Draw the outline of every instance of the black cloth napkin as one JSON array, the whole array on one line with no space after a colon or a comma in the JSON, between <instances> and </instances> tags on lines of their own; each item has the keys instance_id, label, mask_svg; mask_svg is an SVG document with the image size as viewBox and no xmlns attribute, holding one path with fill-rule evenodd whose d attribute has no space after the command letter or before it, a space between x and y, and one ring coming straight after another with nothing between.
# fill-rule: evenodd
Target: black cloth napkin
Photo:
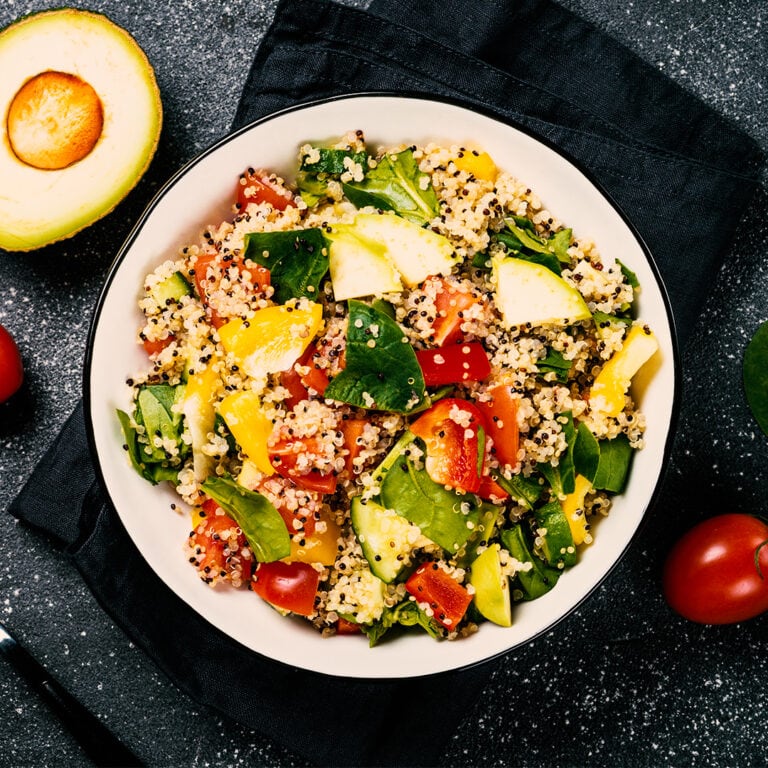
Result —
<instances>
[{"instance_id":1,"label":"black cloth napkin","mask_svg":"<svg viewBox=\"0 0 768 768\"><path fill-rule=\"evenodd\" d=\"M751 140L602 32L549 0L467 2L460 0L374 0L367 12L321 0L281 0L272 23L255 56L235 119L234 128L288 106L340 94L367 91L414 92L457 99L538 133L575 158L619 203L651 249L667 285L681 339L694 324L704 296L754 188L762 158ZM181 689L194 699L246 725L319 765L436 765L461 719L471 711L495 666L494 662L442 675L403 681L361 681L333 678L296 669L265 659L227 638L181 602L159 581L131 542L96 478L87 444L82 407L78 406L9 511L57 539L105 610Z\"/></svg>"}]
</instances>

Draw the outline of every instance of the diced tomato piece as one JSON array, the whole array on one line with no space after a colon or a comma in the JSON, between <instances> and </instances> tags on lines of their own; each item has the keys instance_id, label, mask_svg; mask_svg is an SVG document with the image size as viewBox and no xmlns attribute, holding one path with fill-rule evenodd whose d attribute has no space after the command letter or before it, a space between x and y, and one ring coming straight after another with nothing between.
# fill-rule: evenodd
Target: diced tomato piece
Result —
<instances>
[{"instance_id":1,"label":"diced tomato piece","mask_svg":"<svg viewBox=\"0 0 768 768\"><path fill-rule=\"evenodd\" d=\"M356 418L342 420L341 426L341 430L344 436L344 446L347 452L345 460L346 464L346 470L350 475L354 475L354 460L359 456L362 446L360 441L368 421L364 419Z\"/></svg>"},{"instance_id":2,"label":"diced tomato piece","mask_svg":"<svg viewBox=\"0 0 768 768\"><path fill-rule=\"evenodd\" d=\"M245 584L250 578L252 570L252 558L243 556L243 549L248 546L247 540L235 521L226 514L218 514L219 505L211 499L207 499L202 505L204 515L189 537L189 545L193 552L190 559L198 568L201 578L210 583L221 579Z\"/></svg>"},{"instance_id":3,"label":"diced tomato piece","mask_svg":"<svg viewBox=\"0 0 768 768\"><path fill-rule=\"evenodd\" d=\"M423 374L426 386L431 387L475 381L481 381L490 375L491 367L489 358L482 344L478 342L468 342L434 349L416 350L416 356Z\"/></svg>"},{"instance_id":4,"label":"diced tomato piece","mask_svg":"<svg viewBox=\"0 0 768 768\"><path fill-rule=\"evenodd\" d=\"M302 382L300 374L296 371L294 365L286 371L281 372L279 376L281 385L288 390L289 395L284 401L287 408L292 410L299 403L310 398L307 389Z\"/></svg>"},{"instance_id":5,"label":"diced tomato piece","mask_svg":"<svg viewBox=\"0 0 768 768\"><path fill-rule=\"evenodd\" d=\"M405 583L406 590L421 604L426 603L432 609L434 619L449 631L455 629L463 617L472 599L467 589L453 578L436 563L428 563L418 567Z\"/></svg>"},{"instance_id":6,"label":"diced tomato piece","mask_svg":"<svg viewBox=\"0 0 768 768\"><path fill-rule=\"evenodd\" d=\"M361 633L360 625L356 623L343 618L340 616L336 624L336 630L337 634L344 635L358 634Z\"/></svg>"},{"instance_id":7,"label":"diced tomato piece","mask_svg":"<svg viewBox=\"0 0 768 768\"><path fill-rule=\"evenodd\" d=\"M194 267L194 281L198 295L206 308L212 324L217 328L221 327L228 320L220 317L210 304L209 296L216 286L218 281L208 277L208 270L216 261L218 254L214 251L198 254ZM247 270L256 291L263 292L269 287L271 279L269 270L262 266L249 261L246 266L237 260L232 259L226 263L228 267L235 267L239 270Z\"/></svg>"},{"instance_id":8,"label":"diced tomato piece","mask_svg":"<svg viewBox=\"0 0 768 768\"><path fill-rule=\"evenodd\" d=\"M510 385L499 384L489 390L492 399L488 401L478 401L477 405L485 417L487 434L493 441L492 451L502 465L508 465L514 468L518 465L519 429L517 420L518 398L513 394Z\"/></svg>"},{"instance_id":9,"label":"diced tomato piece","mask_svg":"<svg viewBox=\"0 0 768 768\"><path fill-rule=\"evenodd\" d=\"M169 334L166 338L157 340L142 339L142 344L145 351L149 357L159 354L175 340L175 336L173 334Z\"/></svg>"},{"instance_id":10,"label":"diced tomato piece","mask_svg":"<svg viewBox=\"0 0 768 768\"><path fill-rule=\"evenodd\" d=\"M483 458L480 454L479 430L485 427L482 414L473 403L457 398L446 398L439 401L421 415L410 427L411 431L425 442L427 455L425 466L428 475L434 482L466 492L478 493L481 483Z\"/></svg>"},{"instance_id":11,"label":"diced tomato piece","mask_svg":"<svg viewBox=\"0 0 768 768\"><path fill-rule=\"evenodd\" d=\"M243 213L249 203L267 203L277 210L284 210L289 207L295 207L292 193L272 178L267 172L249 169L238 178L236 205L239 213Z\"/></svg>"},{"instance_id":12,"label":"diced tomato piece","mask_svg":"<svg viewBox=\"0 0 768 768\"><path fill-rule=\"evenodd\" d=\"M275 561L258 565L252 579L252 588L255 593L274 606L280 609L302 615L310 615L314 610L314 602L320 579L320 574L312 565L300 562Z\"/></svg>"},{"instance_id":13,"label":"diced tomato piece","mask_svg":"<svg viewBox=\"0 0 768 768\"><path fill-rule=\"evenodd\" d=\"M432 342L438 346L445 346L461 341L464 336L460 326L464 320L464 312L481 300L469 292L461 290L444 279L440 278L428 278L439 282L440 288L435 300L435 304L437 315L432 325L433 331Z\"/></svg>"},{"instance_id":14,"label":"diced tomato piece","mask_svg":"<svg viewBox=\"0 0 768 768\"><path fill-rule=\"evenodd\" d=\"M309 390L314 390L318 395L322 396L329 383L329 378L325 369L317 364L317 358L319 354L317 344L314 342L309 345L296 364L302 368L308 368L305 372L300 373L302 384Z\"/></svg>"},{"instance_id":15,"label":"diced tomato piece","mask_svg":"<svg viewBox=\"0 0 768 768\"><path fill-rule=\"evenodd\" d=\"M312 458L321 455L322 451L317 438L295 438L288 440L283 440L269 447L270 460L278 474L291 480L304 489L315 491L325 494L335 493L337 482L337 476L332 472L324 472L316 468L312 468ZM297 465L301 456L310 456L309 467L299 469Z\"/></svg>"}]
</instances>

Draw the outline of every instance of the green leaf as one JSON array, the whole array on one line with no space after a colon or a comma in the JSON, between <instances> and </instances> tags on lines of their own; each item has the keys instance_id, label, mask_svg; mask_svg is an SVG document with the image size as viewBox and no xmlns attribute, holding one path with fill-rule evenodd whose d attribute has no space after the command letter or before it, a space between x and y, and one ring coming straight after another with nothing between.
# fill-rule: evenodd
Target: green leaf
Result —
<instances>
[{"instance_id":1,"label":"green leaf","mask_svg":"<svg viewBox=\"0 0 768 768\"><path fill-rule=\"evenodd\" d=\"M567 382L568 378L568 373L572 365L571 361L565 359L562 353L552 348L548 348L544 357L537 362L537 366L540 374L554 373L557 381L563 383Z\"/></svg>"},{"instance_id":2,"label":"green leaf","mask_svg":"<svg viewBox=\"0 0 768 768\"><path fill-rule=\"evenodd\" d=\"M552 235L547 243L548 247L561 264L570 264L570 257L567 251L570 246L572 235L572 231L569 227L558 231Z\"/></svg>"},{"instance_id":3,"label":"green leaf","mask_svg":"<svg viewBox=\"0 0 768 768\"><path fill-rule=\"evenodd\" d=\"M217 502L238 525L243 532L258 562L270 562L279 560L290 555L290 536L283 518L271 503L263 496L257 492L248 490L230 478L218 477L210 477L202 485L202 490Z\"/></svg>"},{"instance_id":4,"label":"green leaf","mask_svg":"<svg viewBox=\"0 0 768 768\"><path fill-rule=\"evenodd\" d=\"M569 494L575 490L575 472L573 451L577 435L571 411L560 414L568 420L563 425L563 432L566 439L567 448L560 456L556 467L550 463L536 465L537 469L541 472L552 489L555 495Z\"/></svg>"},{"instance_id":5,"label":"green leaf","mask_svg":"<svg viewBox=\"0 0 768 768\"><path fill-rule=\"evenodd\" d=\"M595 489L616 493L622 493L625 486L634 452L626 435L620 435L615 438L599 442L600 457L596 473L592 484Z\"/></svg>"},{"instance_id":6,"label":"green leaf","mask_svg":"<svg viewBox=\"0 0 768 768\"><path fill-rule=\"evenodd\" d=\"M583 423L579 423L577 430L576 438L573 449L573 456L575 472L585 477L594 485L594 479L597 473L601 457L601 450L600 445L588 427Z\"/></svg>"},{"instance_id":7,"label":"green leaf","mask_svg":"<svg viewBox=\"0 0 768 768\"><path fill-rule=\"evenodd\" d=\"M436 193L427 174L421 172L411 150L407 149L395 154L387 154L380 158L374 168L367 168L363 182L347 182L342 185L344 193L351 202L359 208L371 206L386 210L392 210L405 218L423 225L439 214L439 206Z\"/></svg>"},{"instance_id":8,"label":"green leaf","mask_svg":"<svg viewBox=\"0 0 768 768\"><path fill-rule=\"evenodd\" d=\"M303 155L300 167L301 171L314 174L324 174L337 177L347 171L347 161L360 165L366 170L368 156L366 152L354 152L347 150L334 148L314 147L317 153L317 160L310 162L307 154Z\"/></svg>"},{"instance_id":9,"label":"green leaf","mask_svg":"<svg viewBox=\"0 0 768 768\"><path fill-rule=\"evenodd\" d=\"M538 478L534 476L526 477L522 475L514 475L510 478L506 478L500 473L494 473L493 477L498 484L512 496L512 498L525 508L532 510L534 505L540 497L543 489L543 487Z\"/></svg>"},{"instance_id":10,"label":"green leaf","mask_svg":"<svg viewBox=\"0 0 768 768\"><path fill-rule=\"evenodd\" d=\"M761 430L768 436L768 320L759 326L746 347L743 360L742 378L746 399L750 409Z\"/></svg>"},{"instance_id":11,"label":"green leaf","mask_svg":"<svg viewBox=\"0 0 768 768\"><path fill-rule=\"evenodd\" d=\"M380 494L382 505L395 511L419 527L424 535L452 555L456 554L475 532L482 514L482 505L478 498L471 494L460 494L432 481L425 469L417 469L406 455L401 455L382 479Z\"/></svg>"},{"instance_id":12,"label":"green leaf","mask_svg":"<svg viewBox=\"0 0 768 768\"><path fill-rule=\"evenodd\" d=\"M145 435L139 438L143 463L159 463L167 461L172 457L163 447L156 447L153 443L153 437L159 437L174 444L178 450L178 456L183 458L188 452L188 446L181 440L182 426L182 415L180 409L174 409L174 405L180 403L184 392L184 385L162 385L147 385L140 388L137 395L135 421L145 428Z\"/></svg>"},{"instance_id":13,"label":"green leaf","mask_svg":"<svg viewBox=\"0 0 768 768\"><path fill-rule=\"evenodd\" d=\"M639 281L635 273L625 265L621 261L617 259L617 262L626 281L633 289L637 289L640 285Z\"/></svg>"},{"instance_id":14,"label":"green leaf","mask_svg":"<svg viewBox=\"0 0 768 768\"><path fill-rule=\"evenodd\" d=\"M390 608L386 608L379 620L367 625L361 625L362 630L368 638L370 647L377 645L388 631L395 626L408 627L419 627L426 631L430 636L436 639L443 635L437 622L420 609L415 601L406 600Z\"/></svg>"},{"instance_id":15,"label":"green leaf","mask_svg":"<svg viewBox=\"0 0 768 768\"><path fill-rule=\"evenodd\" d=\"M358 407L409 414L423 402L425 387L423 376L414 351L397 322L384 313L360 301L349 300L349 309L345 368L331 380L324 394L326 398L348 403Z\"/></svg>"},{"instance_id":16,"label":"green leaf","mask_svg":"<svg viewBox=\"0 0 768 768\"><path fill-rule=\"evenodd\" d=\"M270 281L274 289L274 301L282 305L292 298L306 297L317 302L320 294L320 287L329 267L328 248L324 237L320 229L311 228L302 230L250 233L245 236L245 257L270 270Z\"/></svg>"},{"instance_id":17,"label":"green leaf","mask_svg":"<svg viewBox=\"0 0 768 768\"><path fill-rule=\"evenodd\" d=\"M359 163L363 169L367 168L368 155L364 152L353 152L349 150L319 147L314 147L318 154L318 160L309 163L306 153L302 158L300 169L297 175L297 187L302 198L310 207L328 197L328 180L333 179L337 180L347 169L344 163L347 158L354 163Z\"/></svg>"}]
</instances>

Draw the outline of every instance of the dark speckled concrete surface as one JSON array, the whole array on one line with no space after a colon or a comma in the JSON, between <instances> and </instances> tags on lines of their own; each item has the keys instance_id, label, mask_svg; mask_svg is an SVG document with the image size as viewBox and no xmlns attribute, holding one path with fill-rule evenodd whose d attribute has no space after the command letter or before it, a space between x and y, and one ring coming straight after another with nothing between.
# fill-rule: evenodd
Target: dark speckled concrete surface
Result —
<instances>
[{"instance_id":1,"label":"dark speckled concrete surface","mask_svg":"<svg viewBox=\"0 0 768 768\"><path fill-rule=\"evenodd\" d=\"M666 611L659 589L660 560L673 539L696 520L722 510L768 512L768 441L751 419L740 388L741 353L751 334L768 315L768 194L764 183L744 217L684 357L684 397L679 433L662 497L625 559L586 604L546 635L502 660L485 693L445 749L442 765L557 766L758 766L768 763L767 617L724 628L690 625ZM144 180L114 214L70 241L31 255L0 254L4 288L0 302L0 322L13 333L23 353L28 378L25 408L2 415L0 426L0 508L6 509L80 396L82 364L90 314L114 252L155 190L180 165L228 131L252 54L270 20L274 0L175 0L151 5L137 0L96 0L70 3L106 13L134 35L154 64L164 100L165 128L157 158ZM0 521L0 617L36 656L152 766L296 765L302 761L238 725L211 714L172 687L99 608L73 568L41 537L4 516ZM646 60L736 122L768 152L768 7L763 0L562 0L564 4L626 43ZM9 666L0 662L0 766L87 765L78 747ZM38 1L6 0L0 6L0 26L47 5Z\"/></svg>"}]
</instances>

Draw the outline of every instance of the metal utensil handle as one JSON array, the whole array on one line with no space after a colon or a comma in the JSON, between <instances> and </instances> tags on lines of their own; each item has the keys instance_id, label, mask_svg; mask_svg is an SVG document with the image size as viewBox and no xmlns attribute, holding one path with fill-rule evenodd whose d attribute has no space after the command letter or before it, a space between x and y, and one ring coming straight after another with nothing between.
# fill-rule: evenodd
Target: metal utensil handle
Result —
<instances>
[{"instance_id":1,"label":"metal utensil handle","mask_svg":"<svg viewBox=\"0 0 768 768\"><path fill-rule=\"evenodd\" d=\"M10 636L5 636L0 643L0 649L30 684L38 691L62 722L74 736L84 751L95 764L107 768L130 768L142 766L141 760L116 737L101 721L50 675L42 665Z\"/></svg>"}]
</instances>

